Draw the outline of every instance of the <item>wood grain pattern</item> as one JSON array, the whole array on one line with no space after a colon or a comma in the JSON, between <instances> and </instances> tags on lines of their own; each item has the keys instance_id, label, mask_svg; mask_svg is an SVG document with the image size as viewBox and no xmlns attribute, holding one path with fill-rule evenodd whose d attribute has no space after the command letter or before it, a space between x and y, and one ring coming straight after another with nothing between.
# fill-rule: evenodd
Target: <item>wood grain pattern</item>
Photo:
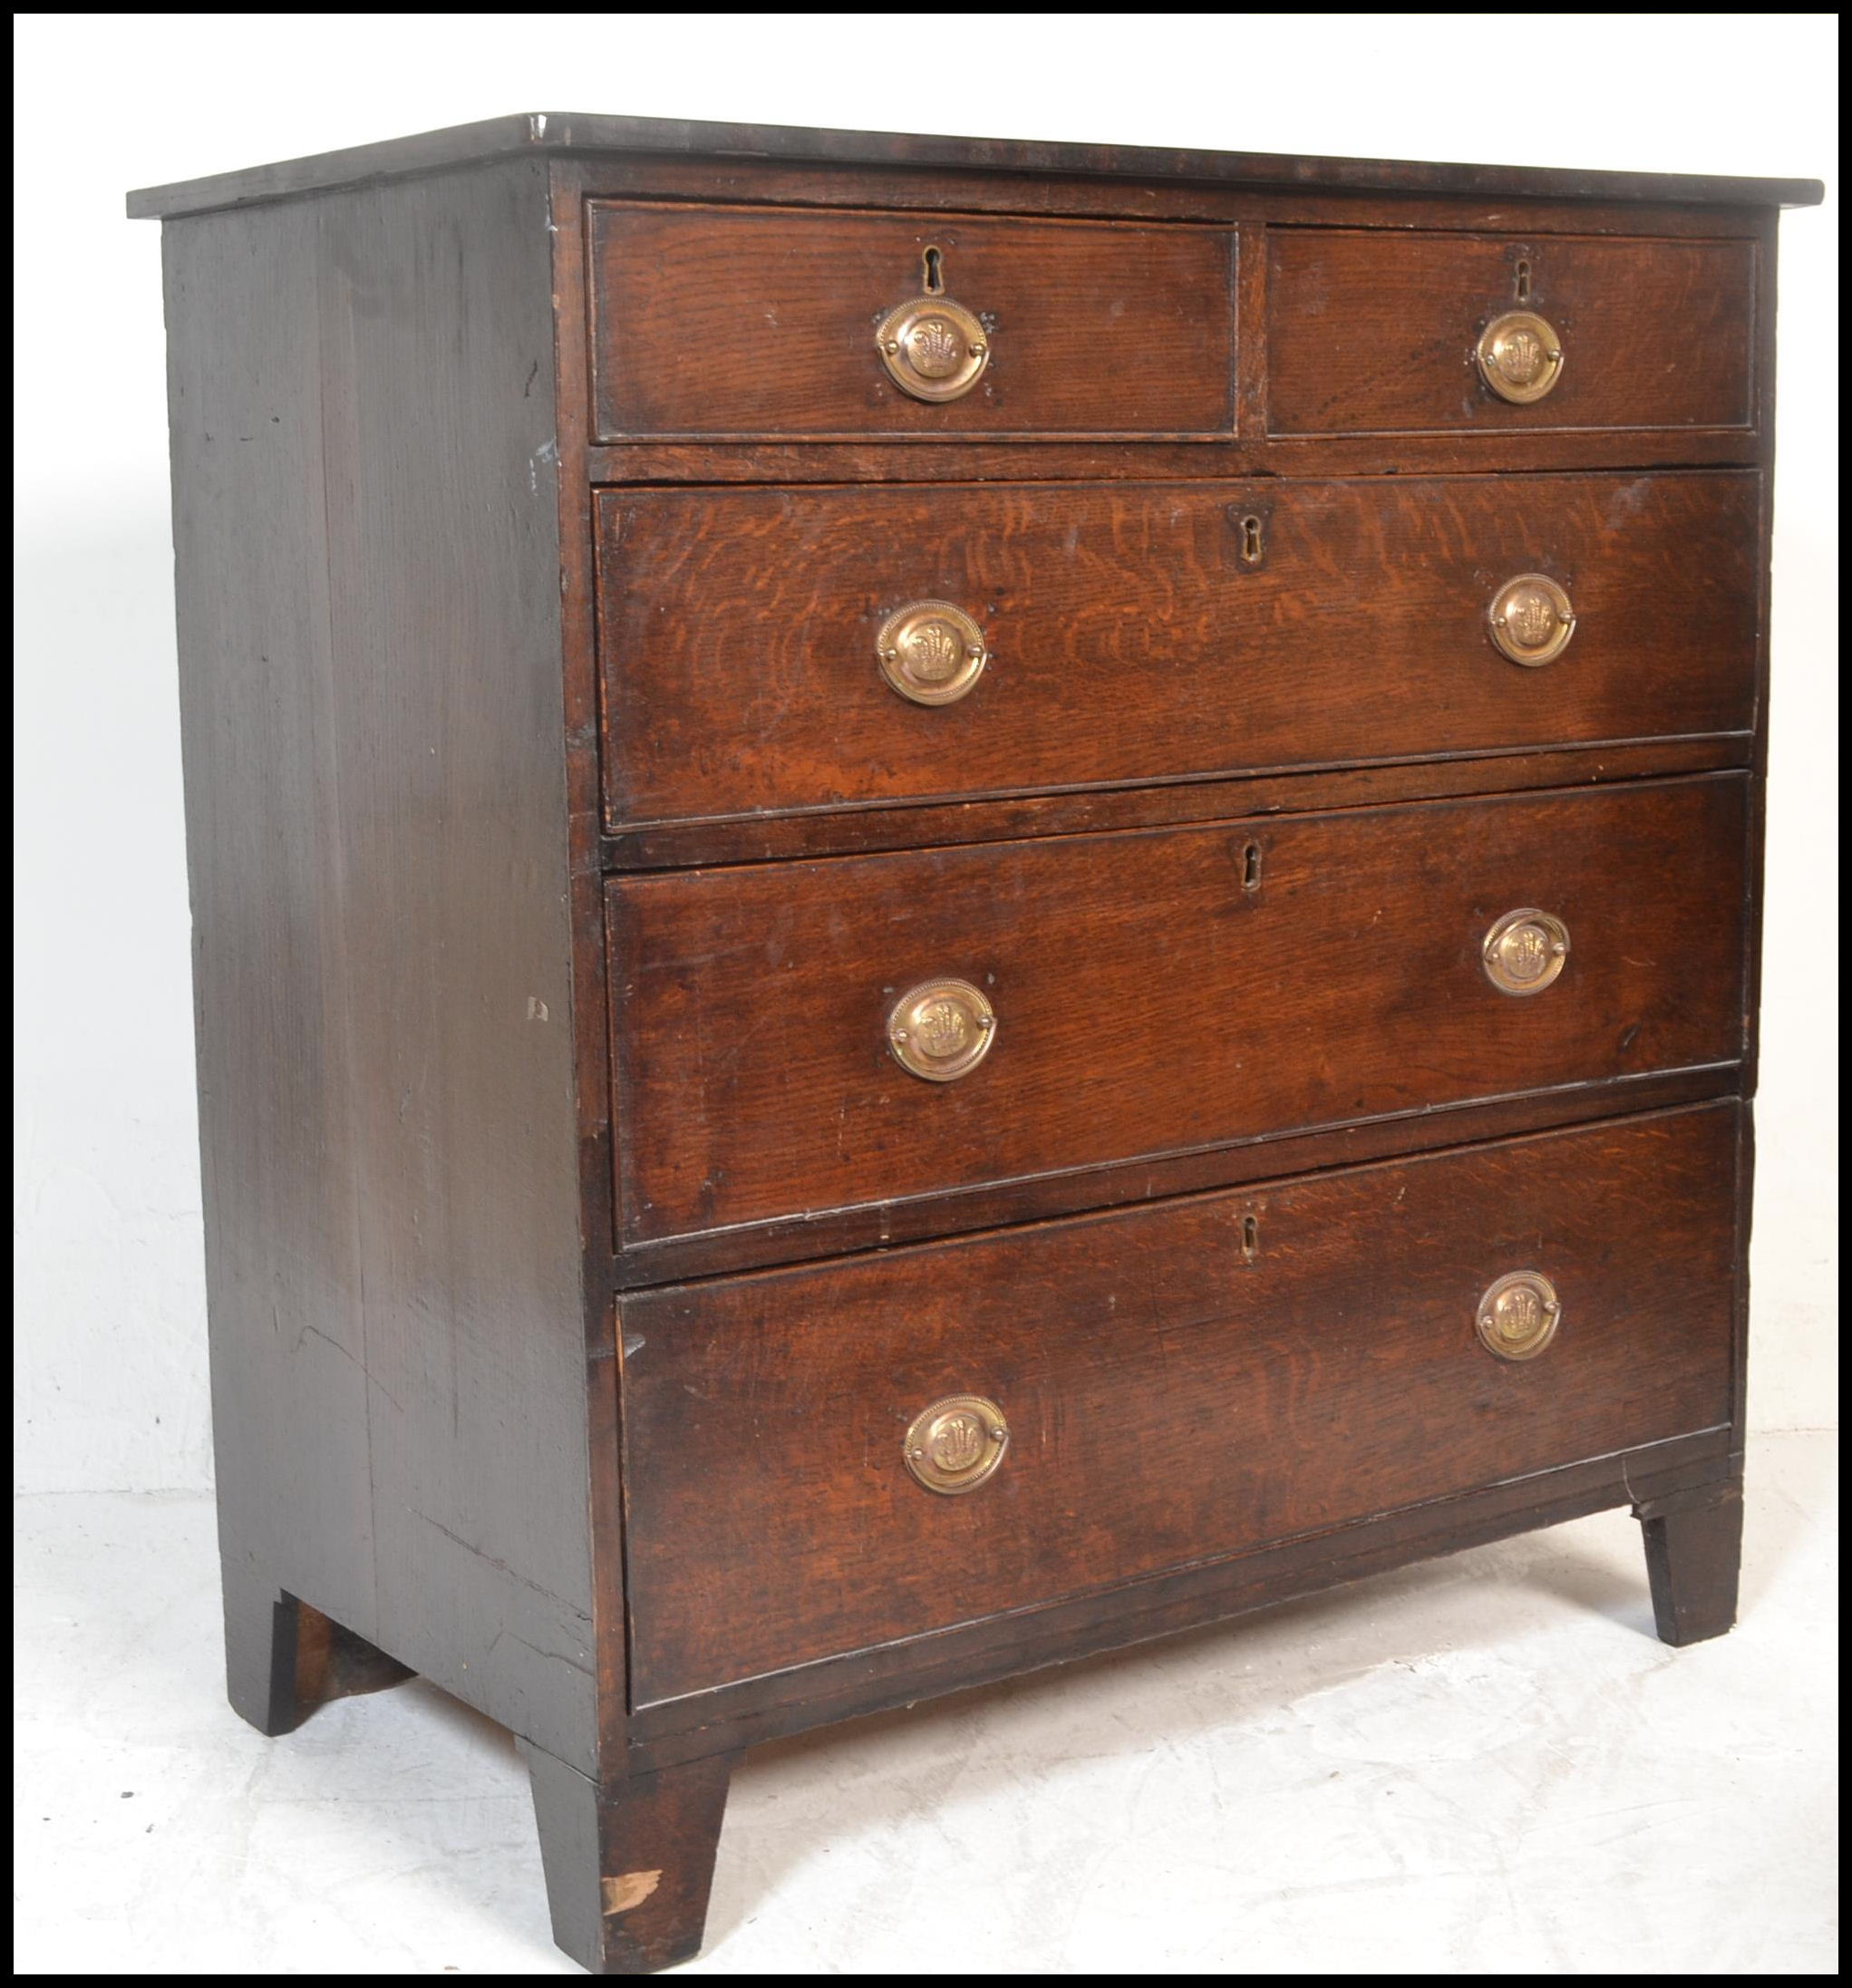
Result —
<instances>
[{"instance_id":1,"label":"wood grain pattern","mask_svg":"<svg viewBox=\"0 0 1852 1988\"><path fill-rule=\"evenodd\" d=\"M1401 761L1384 765L1092 789L1022 798L850 807L809 813L664 824L607 832L598 844L606 868L628 870L693 867L1058 835L1506 791L1526 787L1556 787L1748 766L1754 742L1749 732L1692 738L1663 738L1600 746Z\"/></svg>"},{"instance_id":2,"label":"wood grain pattern","mask_svg":"<svg viewBox=\"0 0 1852 1988\"><path fill-rule=\"evenodd\" d=\"M1758 418L1753 396L1755 247L1744 242L1555 239L1533 242L1509 237L1278 228L1268 232L1269 429L1289 434L1474 428L1505 433L1549 429L1751 427ZM1561 380L1545 399L1522 407L1505 402L1483 384L1471 353L1488 321L1514 306L1516 265L1521 257L1532 266L1530 305L1562 335L1566 358Z\"/></svg>"},{"instance_id":3,"label":"wood grain pattern","mask_svg":"<svg viewBox=\"0 0 1852 1988\"><path fill-rule=\"evenodd\" d=\"M622 1304L635 1693L646 1703L1055 1599L1636 1445L1716 1428L1729 1421L1734 1107L1591 1130L832 1266L632 1295ZM966 1496L936 1497L915 1483L901 1461L902 1434L918 1409L960 1391L991 1397L1009 1420L1011 1444L994 1478ZM1493 1277L1517 1267L1541 1268L1562 1294L1563 1324L1544 1355L1521 1364L1494 1359L1476 1340L1475 1304Z\"/></svg>"},{"instance_id":4,"label":"wood grain pattern","mask_svg":"<svg viewBox=\"0 0 1852 1988\"><path fill-rule=\"evenodd\" d=\"M1109 434L1220 432L1232 428L1235 235L1229 229L873 214L819 216L799 209L716 209L594 203L587 218L596 435L892 435L908 438L1062 432ZM978 383L963 399L935 405L912 399L887 375L872 335L886 312L921 294L923 249L940 246L945 294L979 316L991 333L992 357Z\"/></svg>"},{"instance_id":5,"label":"wood grain pattern","mask_svg":"<svg viewBox=\"0 0 1852 1988\"><path fill-rule=\"evenodd\" d=\"M632 1763L640 1770L676 1764L1050 1665L1061 1665L1351 1583L1387 1570L1682 1489L1715 1483L1740 1471L1741 1454L1730 1455L1726 1432L1711 1431L1607 1455L1451 1498L1429 1501L1336 1530L1146 1577L1117 1588L999 1617L984 1618L925 1638L887 1644L688 1698L639 1708L630 1719Z\"/></svg>"},{"instance_id":6,"label":"wood grain pattern","mask_svg":"<svg viewBox=\"0 0 1852 1988\"><path fill-rule=\"evenodd\" d=\"M1683 1106L1740 1094L1740 1063L1726 1062L1573 1082L1544 1091L1413 1109L1341 1125L1242 1138L1215 1146L1101 1164L1078 1176L1060 1170L907 1199L862 1204L627 1245L612 1266L614 1285L624 1291L837 1254L879 1249L939 1236L970 1234L1063 1216L1081 1207L1105 1208L1396 1155L1437 1150L1476 1140L1527 1133L1606 1117Z\"/></svg>"},{"instance_id":7,"label":"wood grain pattern","mask_svg":"<svg viewBox=\"0 0 1852 1988\"><path fill-rule=\"evenodd\" d=\"M1528 473L1611 469L1626 471L1755 465L1764 458L1759 431L1741 428L1537 430L1507 434L1489 422L1474 429L1350 436L1222 436L1137 441L996 439L966 441L947 437L916 441L633 441L594 448L587 455L587 473L596 484L710 483L763 485L1008 481L1148 482L1157 480L1199 481L1211 477L1331 478L1384 474Z\"/></svg>"},{"instance_id":8,"label":"wood grain pattern","mask_svg":"<svg viewBox=\"0 0 1852 1988\"><path fill-rule=\"evenodd\" d=\"M1013 793L1436 754L1751 730L1760 479L1750 474L1137 485L604 491L596 505L606 810L609 826ZM890 610L918 597L961 604L984 625L992 658L974 690L956 704L927 709L898 697L876 667L876 633ZM1503 658L1489 641L1486 609L1503 581L1525 571L1545 571L1569 590L1578 619L1571 647L1555 665L1524 670ZM1262 527L1261 563L1243 564L1239 520Z\"/></svg>"},{"instance_id":9,"label":"wood grain pattern","mask_svg":"<svg viewBox=\"0 0 1852 1988\"><path fill-rule=\"evenodd\" d=\"M267 1580L567 1760L596 1761L586 1490L585 1321L577 1216L556 494L550 477L552 328L543 162L335 196L271 214L215 213L165 230L179 641L218 1493L228 1591Z\"/></svg>"},{"instance_id":10,"label":"wood grain pattern","mask_svg":"<svg viewBox=\"0 0 1852 1988\"><path fill-rule=\"evenodd\" d=\"M1630 1073L1733 1061L1741 1053L1743 779L1729 775L1553 797L1524 796L1237 825L616 879L607 891L620 1129L620 1239L628 1243L1060 1172L1084 1206L1086 1169L1130 1158ZM887 1053L884 1017L902 990L934 975L959 975L986 989L999 1014L998 1043L974 1075L951 1084L922 1084ZM1544 906L1567 921L1576 948L1557 985L1531 999L1499 994L1483 977L1477 949L1492 919L1516 906ZM1262 867L1259 888L1243 887L1249 846Z\"/></svg>"}]
</instances>

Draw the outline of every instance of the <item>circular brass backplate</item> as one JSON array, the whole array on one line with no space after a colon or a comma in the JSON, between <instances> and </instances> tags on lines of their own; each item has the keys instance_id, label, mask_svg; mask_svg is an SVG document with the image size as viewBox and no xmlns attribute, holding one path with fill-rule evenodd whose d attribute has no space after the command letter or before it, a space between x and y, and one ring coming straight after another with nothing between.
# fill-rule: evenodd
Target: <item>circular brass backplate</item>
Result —
<instances>
[{"instance_id":1,"label":"circular brass backplate","mask_svg":"<svg viewBox=\"0 0 1852 1988\"><path fill-rule=\"evenodd\" d=\"M1477 1307L1476 1324L1479 1338L1490 1353L1508 1361L1525 1361L1539 1355L1553 1340L1561 1318L1561 1305L1555 1287L1549 1279L1535 1270L1518 1270L1498 1277L1483 1294Z\"/></svg>"},{"instance_id":2,"label":"circular brass backplate","mask_svg":"<svg viewBox=\"0 0 1852 1988\"><path fill-rule=\"evenodd\" d=\"M934 1081L948 1081L967 1074L982 1062L996 1038L997 1022L991 1003L980 989L965 980L947 978L923 983L906 992L890 1010L887 1025L888 1045L897 1061L911 1074Z\"/></svg>"},{"instance_id":3,"label":"circular brass backplate","mask_svg":"<svg viewBox=\"0 0 1852 1988\"><path fill-rule=\"evenodd\" d=\"M903 390L914 398L936 403L955 400L970 392L988 364L990 340L982 324L972 313L940 295L916 297L889 312L876 331L877 344L888 373Z\"/></svg>"},{"instance_id":4,"label":"circular brass backplate","mask_svg":"<svg viewBox=\"0 0 1852 1988\"><path fill-rule=\"evenodd\" d=\"M942 705L959 701L974 686L988 659L984 632L974 617L955 605L938 600L919 600L898 608L884 620L877 635L878 661L887 684L903 696L922 705Z\"/></svg>"},{"instance_id":5,"label":"circular brass backplate","mask_svg":"<svg viewBox=\"0 0 1852 1988\"><path fill-rule=\"evenodd\" d=\"M1498 590L1488 608L1488 625L1492 641L1503 655L1520 665L1533 668L1550 663L1564 652L1575 632L1576 617L1566 590L1545 574L1528 573L1515 577Z\"/></svg>"},{"instance_id":6,"label":"circular brass backplate","mask_svg":"<svg viewBox=\"0 0 1852 1988\"><path fill-rule=\"evenodd\" d=\"M1542 317L1527 310L1503 313L1488 325L1478 342L1476 355L1481 374L1493 392L1510 403L1527 404L1540 400L1551 392L1562 375L1564 354L1561 341L1553 327Z\"/></svg>"},{"instance_id":7,"label":"circular brass backplate","mask_svg":"<svg viewBox=\"0 0 1852 1988\"><path fill-rule=\"evenodd\" d=\"M916 1417L907 1431L903 1453L907 1467L917 1481L932 1491L953 1496L971 1490L986 1481L1000 1466L1009 1441L1009 1430L1000 1408L988 1399L974 1395L956 1395L936 1401Z\"/></svg>"},{"instance_id":8,"label":"circular brass backplate","mask_svg":"<svg viewBox=\"0 0 1852 1988\"><path fill-rule=\"evenodd\" d=\"M1569 952L1569 935L1564 922L1548 913L1530 907L1511 911L1497 920L1488 932L1482 945L1482 961L1488 980L1502 992L1516 995L1531 995L1549 986L1560 975Z\"/></svg>"}]
</instances>

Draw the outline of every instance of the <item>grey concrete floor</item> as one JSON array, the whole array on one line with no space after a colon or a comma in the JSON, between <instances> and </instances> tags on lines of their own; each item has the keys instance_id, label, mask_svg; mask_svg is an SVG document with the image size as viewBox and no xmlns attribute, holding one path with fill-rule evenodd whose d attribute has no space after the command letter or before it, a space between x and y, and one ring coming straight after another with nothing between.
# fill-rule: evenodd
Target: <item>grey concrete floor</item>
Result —
<instances>
[{"instance_id":1,"label":"grey concrete floor","mask_svg":"<svg viewBox=\"0 0 1852 1988\"><path fill-rule=\"evenodd\" d=\"M1742 1620L1731 1637L1675 1653L1653 1640L1637 1527L1606 1514L1132 1652L761 1749L738 1774L721 1847L705 1953L686 1971L719 1973L1817 1973L1837 1968L1837 1439L1766 1435L1750 1449ZM328 1707L291 1737L264 1741L224 1704L211 1504L203 1498L67 1495L17 1501L16 1969L24 1973L576 1973L551 1946L524 1770L502 1731L423 1683Z\"/></svg>"}]
</instances>

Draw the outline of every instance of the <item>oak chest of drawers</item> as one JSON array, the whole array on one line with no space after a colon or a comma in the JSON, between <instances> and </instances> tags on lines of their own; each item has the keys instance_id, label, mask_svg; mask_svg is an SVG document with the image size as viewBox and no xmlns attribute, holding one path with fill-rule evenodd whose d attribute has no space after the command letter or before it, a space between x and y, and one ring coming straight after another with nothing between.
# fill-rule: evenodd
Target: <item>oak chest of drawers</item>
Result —
<instances>
[{"instance_id":1,"label":"oak chest of drawers","mask_svg":"<svg viewBox=\"0 0 1852 1988\"><path fill-rule=\"evenodd\" d=\"M1131 1640L1609 1505L1640 1516L1660 1634L1682 1644L1730 1626L1738 1559L1766 652L1776 214L1817 186L1110 150L534 116L133 196L165 228L181 668L220 1517L231 1702L272 1733L329 1697L422 1673L511 1729L530 1761L558 1940L595 1969L648 1970L697 1949L732 1762L755 1741Z\"/></svg>"}]
</instances>

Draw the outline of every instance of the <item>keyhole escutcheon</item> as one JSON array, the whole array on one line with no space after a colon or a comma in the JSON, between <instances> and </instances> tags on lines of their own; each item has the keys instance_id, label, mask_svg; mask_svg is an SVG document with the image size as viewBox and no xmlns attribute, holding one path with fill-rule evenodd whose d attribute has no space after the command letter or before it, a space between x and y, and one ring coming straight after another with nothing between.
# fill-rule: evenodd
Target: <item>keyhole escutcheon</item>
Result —
<instances>
[{"instance_id":1,"label":"keyhole escutcheon","mask_svg":"<svg viewBox=\"0 0 1852 1988\"><path fill-rule=\"evenodd\" d=\"M943 255L941 248L936 245L926 245L922 254L923 286L926 296L939 296L944 294Z\"/></svg>"}]
</instances>

